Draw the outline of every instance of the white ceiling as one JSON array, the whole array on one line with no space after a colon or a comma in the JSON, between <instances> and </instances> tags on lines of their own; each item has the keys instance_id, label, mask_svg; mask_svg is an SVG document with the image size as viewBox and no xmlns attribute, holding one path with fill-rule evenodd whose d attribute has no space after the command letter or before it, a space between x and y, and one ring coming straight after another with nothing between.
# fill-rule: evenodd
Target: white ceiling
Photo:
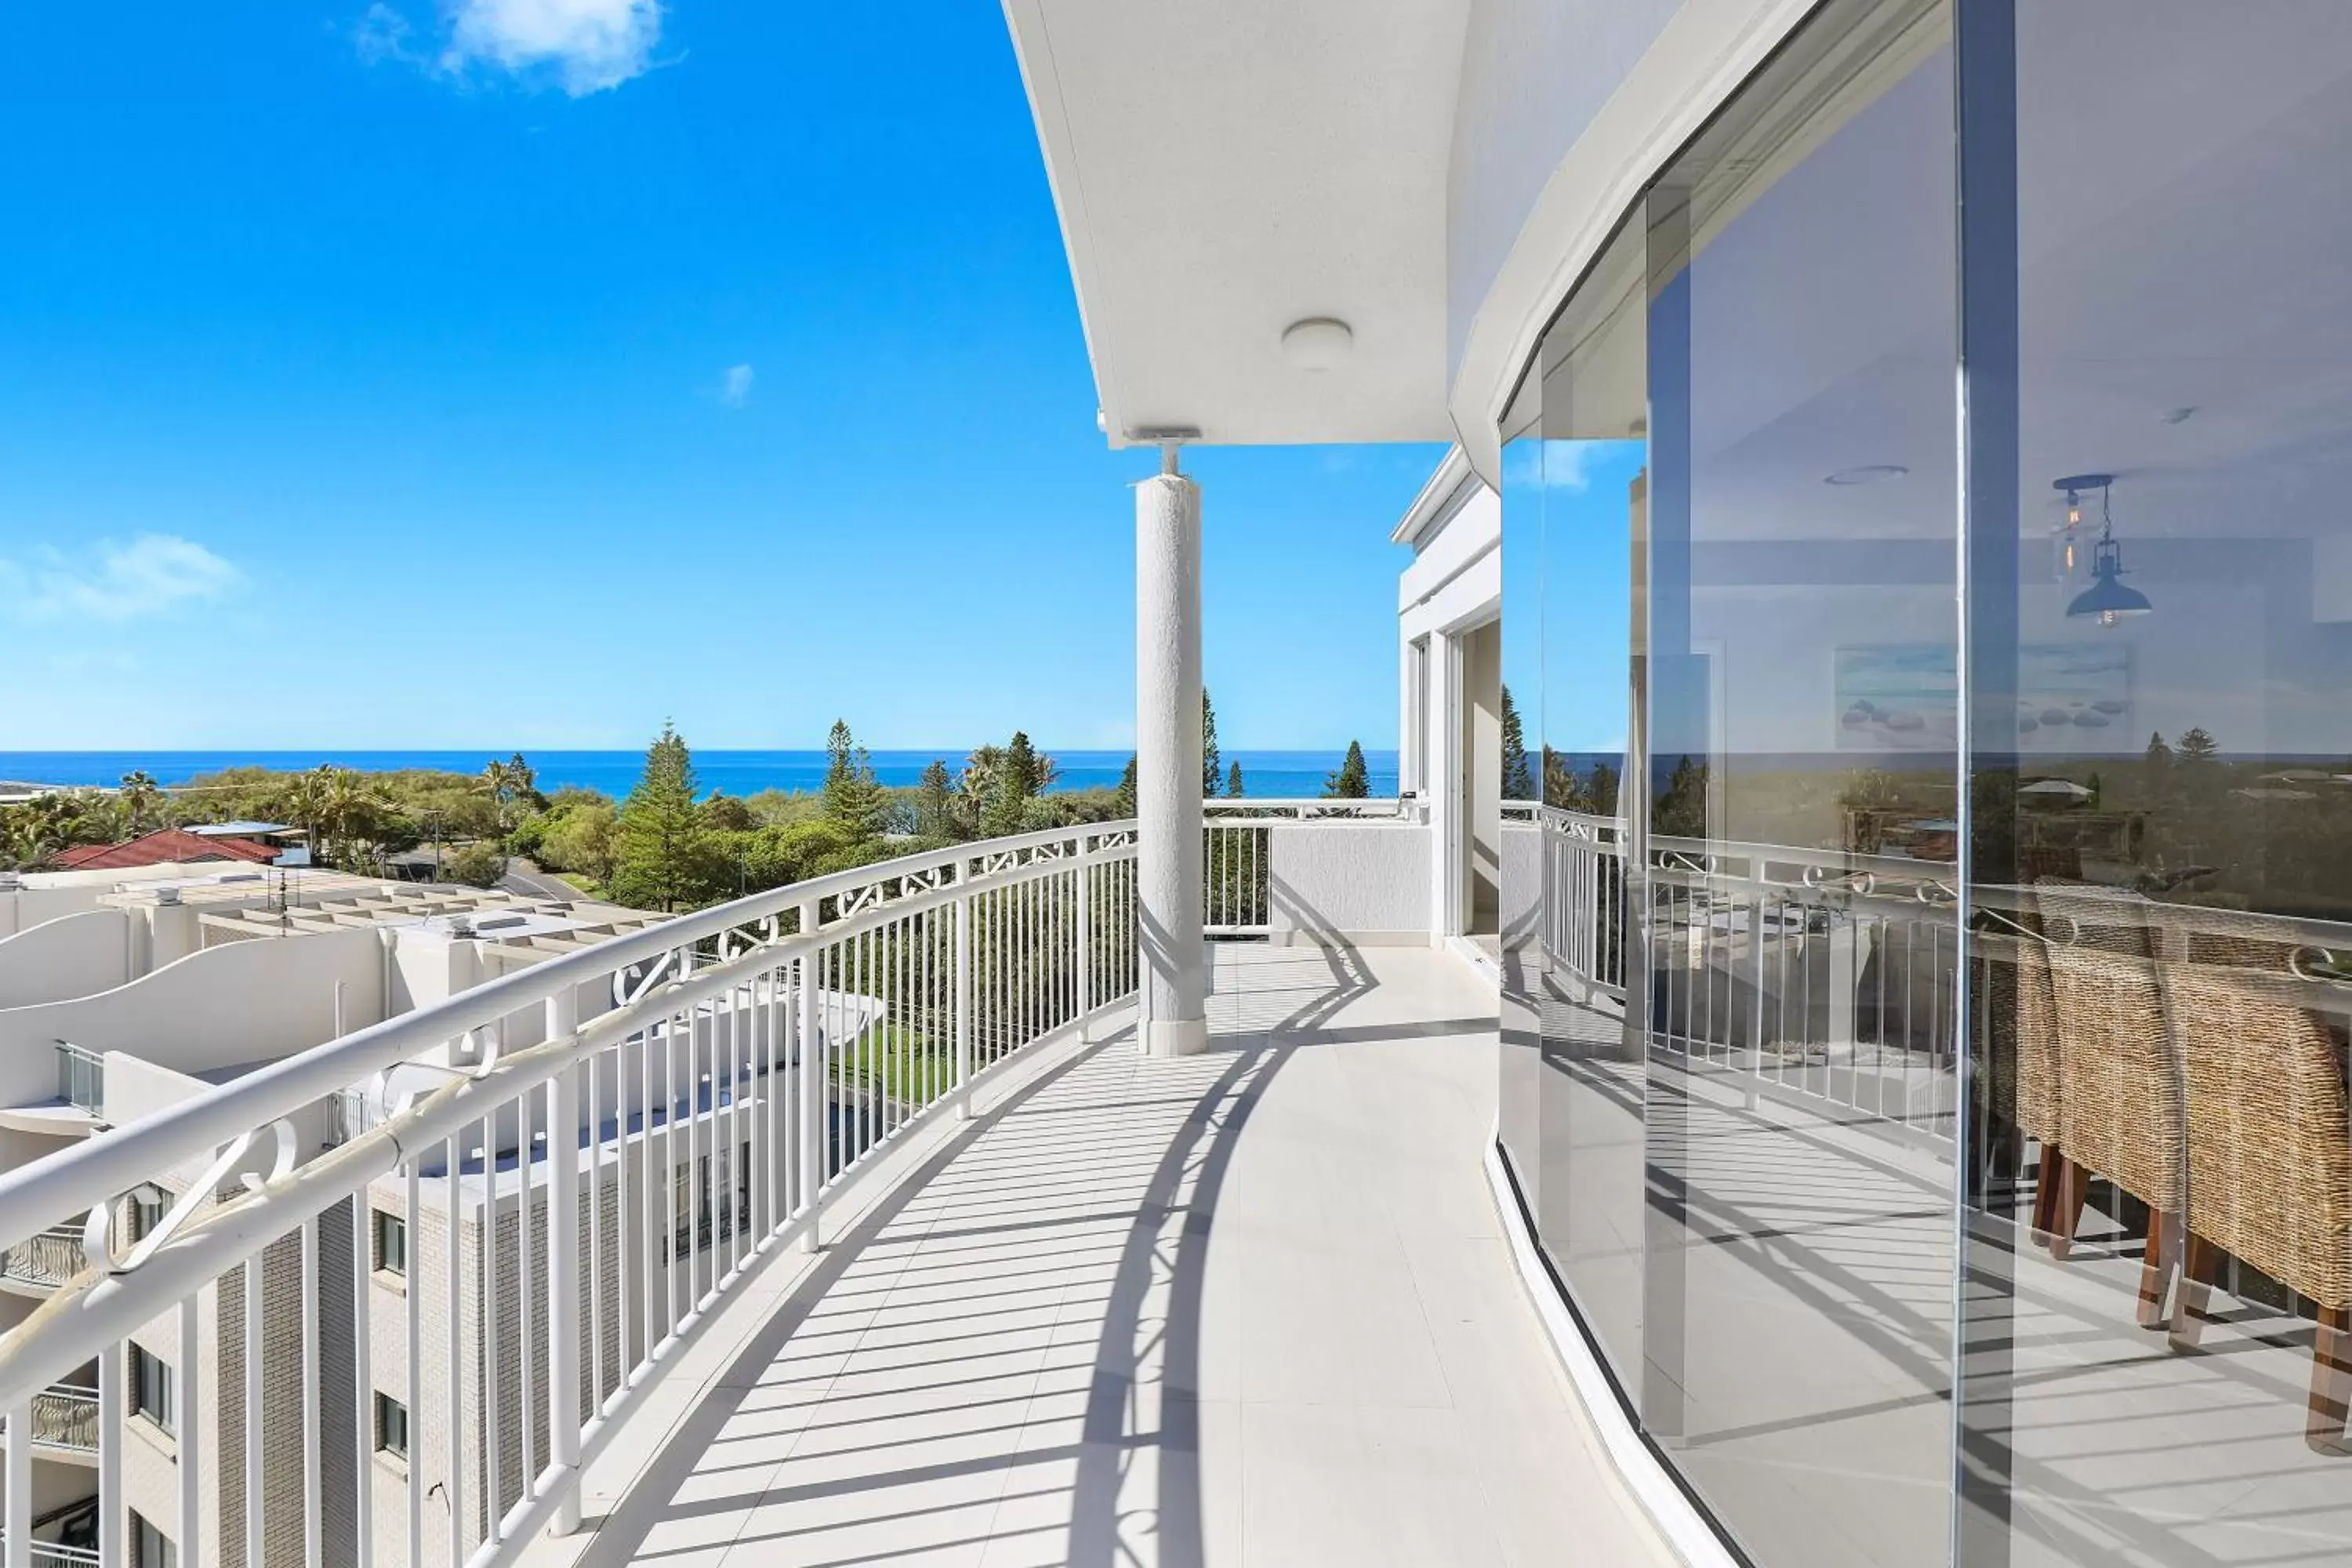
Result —
<instances>
[{"instance_id":1,"label":"white ceiling","mask_svg":"<svg viewBox=\"0 0 2352 1568\"><path fill-rule=\"evenodd\" d=\"M1005 0L1062 221L1109 436L1143 426L1196 426L1208 440L1230 445L1445 439L1453 435L1445 406L1446 170L1467 0ZM1341 368L1318 374L1291 367L1279 348L1285 327L1314 316L1339 318L1354 330L1354 353Z\"/></svg>"},{"instance_id":2,"label":"white ceiling","mask_svg":"<svg viewBox=\"0 0 2352 1568\"><path fill-rule=\"evenodd\" d=\"M2240 10L2192 0L2080 0L2020 16L2021 528L2042 536L2063 510L2050 479L2067 472L2114 471L2117 531L2134 537L2303 537L2352 529L2352 512L2336 503L2352 476L2352 6L2275 0ZM1947 55L1874 101L1743 214L1699 256L1693 271L1695 421L1704 533L1716 538L1949 538L1954 521L1952 111ZM1885 462L1911 468L1900 484L1841 489L1820 482L1835 470Z\"/></svg>"}]
</instances>

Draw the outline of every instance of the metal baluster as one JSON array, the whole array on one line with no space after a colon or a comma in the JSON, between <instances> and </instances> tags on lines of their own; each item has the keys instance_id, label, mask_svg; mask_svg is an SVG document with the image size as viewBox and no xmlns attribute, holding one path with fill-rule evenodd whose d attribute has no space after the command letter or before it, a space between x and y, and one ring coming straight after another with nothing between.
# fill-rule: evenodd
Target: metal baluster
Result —
<instances>
[{"instance_id":1,"label":"metal baluster","mask_svg":"<svg viewBox=\"0 0 2352 1568\"><path fill-rule=\"evenodd\" d=\"M297 1384L301 1403L300 1440L302 1445L304 1554L305 1568L321 1568L323 1554L321 1504L322 1491L322 1464L320 1402L325 1386L320 1358L319 1301L320 1277L319 1221L315 1215L305 1220L300 1230L300 1373Z\"/></svg>"},{"instance_id":2,"label":"metal baluster","mask_svg":"<svg viewBox=\"0 0 2352 1568\"><path fill-rule=\"evenodd\" d=\"M243 1500L244 1556L247 1564L258 1564L265 1546L263 1439L265 1431L263 1348L265 1320L263 1307L263 1254L257 1253L243 1264Z\"/></svg>"},{"instance_id":3,"label":"metal baluster","mask_svg":"<svg viewBox=\"0 0 2352 1568\"><path fill-rule=\"evenodd\" d=\"M364 1189L352 1195L352 1336L354 1375L354 1441L353 1456L355 1551L356 1568L371 1568L373 1555L373 1396L372 1363L371 1284L373 1209Z\"/></svg>"},{"instance_id":4,"label":"metal baluster","mask_svg":"<svg viewBox=\"0 0 2352 1568\"><path fill-rule=\"evenodd\" d=\"M803 1235L803 1248L813 1253L820 1247L820 1216L815 1205L822 1179L819 1163L823 1156L823 1070L818 988L820 954L813 945L800 958L799 1025L800 1150L800 1205L807 1216ZM817 927L817 905L814 900L801 905L800 931L813 943Z\"/></svg>"},{"instance_id":5,"label":"metal baluster","mask_svg":"<svg viewBox=\"0 0 2352 1568\"><path fill-rule=\"evenodd\" d=\"M7 1568L32 1568L32 1447L31 1398L30 1394L6 1411L5 1500L5 1560ZM181 1425L191 1424L184 1414Z\"/></svg>"},{"instance_id":6,"label":"metal baluster","mask_svg":"<svg viewBox=\"0 0 2352 1568\"><path fill-rule=\"evenodd\" d=\"M558 1536L578 1529L582 1417L581 1396L579 1226L580 1066L567 1066L548 1084L547 1154L550 1195L547 1207L549 1389L549 1461L557 1473L559 1499L549 1530ZM545 1003L546 1032L551 1040L568 1039L576 1030L576 994L565 985ZM591 1325L598 1319L593 1306L597 1226L593 1187L589 1205ZM595 1140L590 1139L592 1171Z\"/></svg>"},{"instance_id":7,"label":"metal baluster","mask_svg":"<svg viewBox=\"0 0 2352 1568\"><path fill-rule=\"evenodd\" d=\"M420 1228L420 1173L417 1162L412 1159L405 1167L404 1230L410 1258L408 1287L404 1292L406 1355L404 1392L412 1426L405 1472L409 1568L421 1568L424 1559L423 1524L424 1457L422 1447L422 1279L423 1234ZM456 1279L457 1265L454 1230L446 1241L446 1267L451 1279ZM454 1175L457 1146L454 1137L445 1143L445 1156ZM458 1405L453 1401L449 1414L449 1429L457 1431ZM457 1360L453 1354L449 1363L455 1368Z\"/></svg>"},{"instance_id":8,"label":"metal baluster","mask_svg":"<svg viewBox=\"0 0 2352 1568\"><path fill-rule=\"evenodd\" d=\"M445 1481L448 1512L448 1563L455 1564L466 1561L462 1433L466 1423L462 1383L462 1361L456 1343L461 1315L460 1258L462 1144L455 1134L446 1142L445 1178L447 1193L447 1262L444 1331L450 1342L445 1347L446 1368L446 1445ZM486 1163L494 1131L487 1117L481 1125ZM485 1431L485 1447L495 1456L494 1432ZM496 1411L494 1382L489 1394L489 1410ZM485 1364L495 1368L495 1342ZM495 1458L489 1482L496 1487ZM495 1323L495 1314L486 1313L486 1322ZM411 1463L412 1485L417 1467ZM416 1426L412 1406L412 1429Z\"/></svg>"}]
</instances>

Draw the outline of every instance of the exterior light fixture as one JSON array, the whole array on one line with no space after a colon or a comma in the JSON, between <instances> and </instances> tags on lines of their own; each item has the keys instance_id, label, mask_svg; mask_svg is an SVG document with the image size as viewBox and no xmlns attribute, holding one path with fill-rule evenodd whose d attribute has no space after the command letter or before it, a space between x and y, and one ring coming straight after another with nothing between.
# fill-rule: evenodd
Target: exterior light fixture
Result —
<instances>
[{"instance_id":1,"label":"exterior light fixture","mask_svg":"<svg viewBox=\"0 0 2352 1568\"><path fill-rule=\"evenodd\" d=\"M1825 476L1823 483L1836 487L1853 487L1893 481L1906 476L1909 470L1905 466L1891 464L1873 464L1842 469Z\"/></svg>"},{"instance_id":2,"label":"exterior light fixture","mask_svg":"<svg viewBox=\"0 0 2352 1568\"><path fill-rule=\"evenodd\" d=\"M2053 486L2066 492L2069 510L2069 533L2080 521L2080 493L2095 490L2100 495L2102 531L2093 551L2092 584L2070 602L2066 613L2070 618L2094 618L2102 626L2114 626L2125 618L2147 614L2154 608L2147 595L2123 584L2120 547L2113 538L2110 500L2113 474L2081 474L2057 479Z\"/></svg>"},{"instance_id":3,"label":"exterior light fixture","mask_svg":"<svg viewBox=\"0 0 2352 1568\"><path fill-rule=\"evenodd\" d=\"M1328 318L1313 318L1294 322L1282 333L1281 345L1285 358L1296 368L1313 373L1328 372L1339 367L1352 354L1353 331L1342 321Z\"/></svg>"}]
</instances>

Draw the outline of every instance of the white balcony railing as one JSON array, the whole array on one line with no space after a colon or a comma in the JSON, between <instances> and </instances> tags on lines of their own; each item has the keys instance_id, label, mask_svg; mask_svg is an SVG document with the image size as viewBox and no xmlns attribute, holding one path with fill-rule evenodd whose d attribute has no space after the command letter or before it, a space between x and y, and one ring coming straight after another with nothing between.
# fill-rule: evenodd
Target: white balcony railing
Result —
<instances>
[{"instance_id":1,"label":"white balcony railing","mask_svg":"<svg viewBox=\"0 0 2352 1568\"><path fill-rule=\"evenodd\" d=\"M1224 799L1205 800L1203 909L1205 931L1213 937L1263 936L1276 929L1270 883L1271 834L1299 824L1356 822L1417 823L1423 820L1421 805L1411 799Z\"/></svg>"},{"instance_id":2,"label":"white balcony railing","mask_svg":"<svg viewBox=\"0 0 2352 1568\"><path fill-rule=\"evenodd\" d=\"M243 1423L243 1452L197 1458L198 1423L181 1422L181 1460L243 1475L246 1540L299 1510L308 1562L332 1561L348 1548L321 1541L324 1467L357 1479L359 1560L502 1563L544 1527L573 1518L581 1473L645 1402L690 1336L766 1254L814 1240L843 1181L928 1118L962 1103L992 1066L1132 994L1137 981L1132 824L1054 830L929 852L757 895L558 957L271 1065L164 1110L0 1176L0 1244L12 1272L62 1286L0 1344L0 1407L11 1431L42 1432L51 1384L176 1310L175 1408L206 1408L193 1386L199 1291L243 1272L242 1309L221 1292L222 1332L242 1332L246 1410L268 1409L269 1389L316 1387L322 1334L334 1333L356 1363L342 1431L378 1432L377 1394L398 1402L411 1434L396 1518L381 1518L373 1442L328 1450L319 1397L300 1398L300 1486L263 1484L263 1421ZM131 1246L111 1234L120 1195L169 1170L197 1171L173 1210ZM299 1256L299 1357L264 1333L265 1298L282 1300ZM373 1289L378 1215L400 1220L402 1292ZM324 1120L341 1142L320 1152L292 1131ZM348 1292L319 1289L331 1258L353 1275ZM371 1345L405 1344L397 1367L370 1369ZM349 1302L349 1322L321 1322L323 1300ZM185 1512L166 1532L189 1541L198 1521Z\"/></svg>"},{"instance_id":3,"label":"white balcony railing","mask_svg":"<svg viewBox=\"0 0 2352 1568\"><path fill-rule=\"evenodd\" d=\"M0 1248L0 1278L11 1283L53 1289L69 1282L82 1270L85 1263L81 1228L69 1225L51 1225Z\"/></svg>"},{"instance_id":4,"label":"white balcony railing","mask_svg":"<svg viewBox=\"0 0 2352 1568\"><path fill-rule=\"evenodd\" d=\"M97 1549L42 1541L36 1539L29 1543L29 1568L96 1568L102 1561ZM0 1553L5 1553L6 1538L5 1531L0 1531Z\"/></svg>"},{"instance_id":5,"label":"white balcony railing","mask_svg":"<svg viewBox=\"0 0 2352 1568\"><path fill-rule=\"evenodd\" d=\"M97 1389L60 1384L43 1390L31 1397L30 1422L35 1447L95 1455L99 1447L100 1397Z\"/></svg>"}]
</instances>

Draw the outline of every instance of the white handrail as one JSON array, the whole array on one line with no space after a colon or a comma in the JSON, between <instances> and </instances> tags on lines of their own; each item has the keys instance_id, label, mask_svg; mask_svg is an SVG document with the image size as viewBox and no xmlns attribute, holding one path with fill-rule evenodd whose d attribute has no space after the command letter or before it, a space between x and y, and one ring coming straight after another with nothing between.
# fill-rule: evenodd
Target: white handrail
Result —
<instances>
[{"instance_id":1,"label":"white handrail","mask_svg":"<svg viewBox=\"0 0 2352 1568\"><path fill-rule=\"evenodd\" d=\"M81 1213L182 1162L206 1156L231 1141L549 997L744 925L989 856L1006 857L1068 844L1102 843L1133 832L1132 821L1033 833L930 851L814 879L685 915L514 972L437 1004L359 1030L270 1065L93 1139L0 1175L0 1250L13 1247L67 1215Z\"/></svg>"},{"instance_id":2,"label":"white handrail","mask_svg":"<svg viewBox=\"0 0 2352 1568\"><path fill-rule=\"evenodd\" d=\"M412 1546L426 1488L445 1488L450 1556L478 1567L509 1562L531 1532L576 1519L579 1475L677 1362L680 1346L759 1258L814 1237L842 1179L911 1128L967 1105L975 1082L1013 1052L1069 1031L1132 994L1137 978L1133 826L1080 826L927 852L775 890L568 953L388 1024L363 1030L0 1178L10 1215L88 1213L80 1233L35 1226L52 1247L70 1237L92 1260L0 1342L0 1414L39 1436L56 1380L176 1310L184 1326L202 1291L241 1276L249 1409L263 1366L272 1244L300 1238L305 1313L313 1313L321 1222L347 1205L357 1274L350 1307L360 1440L356 1453L321 1458L368 1478L378 1400L394 1400L403 1444L443 1433L406 1455ZM435 1081L299 1163L290 1117L403 1066ZM154 1233L123 1249L109 1235L119 1193L173 1166L211 1162ZM407 1378L369 1370L370 1311L405 1317ZM544 1012L544 1039L504 1048L501 1022L535 1005ZM276 1489L248 1483L247 1530L266 1530ZM241 1441L246 1475L261 1475L260 1424L248 1422ZM405 1288L375 1307L371 1272L396 1266ZM191 1412L203 1395L184 1352L173 1395ZM583 1020L572 1009L583 990L618 1005ZM448 1378L419 1379L429 1332ZM528 1341L543 1327L549 1372L531 1373ZM302 1493L315 1509L319 1468L306 1464ZM480 1282L461 1317L460 1272ZM222 1468L235 1468L239 1438L227 1433Z\"/></svg>"}]
</instances>

